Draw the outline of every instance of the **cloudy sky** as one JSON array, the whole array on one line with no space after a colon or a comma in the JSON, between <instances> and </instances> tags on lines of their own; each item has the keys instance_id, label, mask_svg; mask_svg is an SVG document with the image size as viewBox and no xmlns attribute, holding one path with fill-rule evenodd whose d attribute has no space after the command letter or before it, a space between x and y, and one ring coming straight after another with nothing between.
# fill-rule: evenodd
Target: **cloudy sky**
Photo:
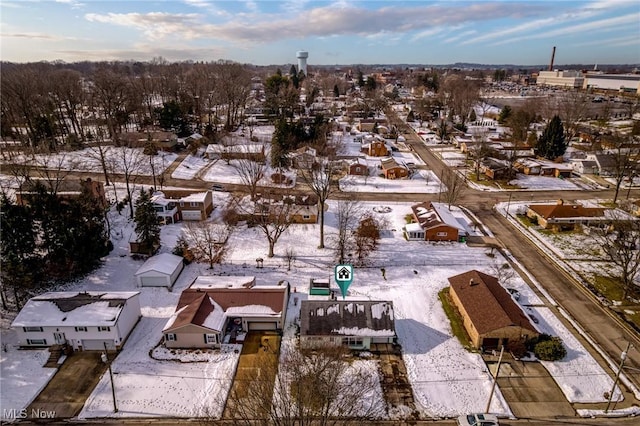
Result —
<instances>
[{"instance_id":1,"label":"cloudy sky","mask_svg":"<svg viewBox=\"0 0 640 426\"><path fill-rule=\"evenodd\" d=\"M294 63L296 50L308 50L310 64L396 63L443 64L458 62L531 65L548 63L553 45L557 47L556 64L640 63L640 0L568 1L564 0L500 1L363 1L249 0L221 1L199 0L156 0L103 1L85 0L0 0L0 56L2 60L20 62L60 59L69 62L81 60L148 60L160 56L172 61L225 59L262 65Z\"/></svg>"}]
</instances>

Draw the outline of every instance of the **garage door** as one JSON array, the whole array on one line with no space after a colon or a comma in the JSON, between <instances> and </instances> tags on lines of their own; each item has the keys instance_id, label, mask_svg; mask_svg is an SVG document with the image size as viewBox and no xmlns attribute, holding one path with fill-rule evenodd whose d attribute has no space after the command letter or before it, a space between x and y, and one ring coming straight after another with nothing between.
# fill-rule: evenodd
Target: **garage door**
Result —
<instances>
[{"instance_id":1,"label":"garage door","mask_svg":"<svg viewBox=\"0 0 640 426\"><path fill-rule=\"evenodd\" d=\"M199 211L182 211L182 219L185 220L201 220L201 212Z\"/></svg>"},{"instance_id":2,"label":"garage door","mask_svg":"<svg viewBox=\"0 0 640 426\"><path fill-rule=\"evenodd\" d=\"M159 277L147 276L149 277L142 276L141 279L141 285L144 286L168 286L168 278L166 277Z\"/></svg>"},{"instance_id":3,"label":"garage door","mask_svg":"<svg viewBox=\"0 0 640 426\"><path fill-rule=\"evenodd\" d=\"M90 340L82 340L82 344L83 350L99 350L104 351L104 344L106 343L108 350L115 350L115 346L113 340Z\"/></svg>"},{"instance_id":4,"label":"garage door","mask_svg":"<svg viewBox=\"0 0 640 426\"><path fill-rule=\"evenodd\" d=\"M277 322L248 322L248 327L250 331L257 330L276 330L277 328Z\"/></svg>"}]
</instances>

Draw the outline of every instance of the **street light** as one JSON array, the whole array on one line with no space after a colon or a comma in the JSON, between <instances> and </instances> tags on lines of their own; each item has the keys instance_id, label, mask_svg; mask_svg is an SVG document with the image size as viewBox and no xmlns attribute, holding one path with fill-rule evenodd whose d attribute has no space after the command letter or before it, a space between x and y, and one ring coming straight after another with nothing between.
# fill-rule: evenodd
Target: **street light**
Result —
<instances>
[{"instance_id":1,"label":"street light","mask_svg":"<svg viewBox=\"0 0 640 426\"><path fill-rule=\"evenodd\" d=\"M116 400L115 390L111 365L110 359L109 361L106 351L107 351L106 343L104 343L105 349L105 351L101 353L101 359L103 363L107 364L109 373L111 386L112 396L114 410L117 414L118 410Z\"/></svg>"},{"instance_id":2,"label":"street light","mask_svg":"<svg viewBox=\"0 0 640 426\"><path fill-rule=\"evenodd\" d=\"M611 404L616 385L618 384L620 374L624 366L625 361L627 356L627 354L631 347L631 343L629 341L625 350L622 352L620 356L621 359L613 386L609 394L608 402L604 412L606 414L608 411Z\"/></svg>"}]
</instances>

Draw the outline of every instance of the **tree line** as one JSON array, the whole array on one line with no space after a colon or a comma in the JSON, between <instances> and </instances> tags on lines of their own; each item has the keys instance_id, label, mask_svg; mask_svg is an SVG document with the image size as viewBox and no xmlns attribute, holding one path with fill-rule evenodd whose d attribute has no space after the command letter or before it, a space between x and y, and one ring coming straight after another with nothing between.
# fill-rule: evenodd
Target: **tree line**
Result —
<instances>
[{"instance_id":1,"label":"tree line","mask_svg":"<svg viewBox=\"0 0 640 426\"><path fill-rule=\"evenodd\" d=\"M78 199L64 199L41 183L36 183L28 198L28 202L19 204L9 199L4 193L0 195L0 223L3 233L0 243L0 258L2 263L0 296L5 310L11 297L19 309L25 299L56 282L69 280L89 272L99 265L100 261L113 247L109 239L104 208L84 187Z\"/></svg>"}]
</instances>

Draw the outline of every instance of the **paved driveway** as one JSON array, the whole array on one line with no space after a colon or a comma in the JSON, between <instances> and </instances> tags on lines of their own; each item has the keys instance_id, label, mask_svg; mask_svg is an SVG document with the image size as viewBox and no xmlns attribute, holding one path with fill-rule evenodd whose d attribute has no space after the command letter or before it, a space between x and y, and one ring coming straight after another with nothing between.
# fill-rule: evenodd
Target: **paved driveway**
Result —
<instances>
[{"instance_id":1,"label":"paved driveway","mask_svg":"<svg viewBox=\"0 0 640 426\"><path fill-rule=\"evenodd\" d=\"M100 359L100 352L87 351L85 352L76 352L68 358L41 392L27 409L29 417L33 413L55 413L55 418L69 418L77 415L82 408L87 398L93 390L107 367Z\"/></svg>"}]
</instances>

